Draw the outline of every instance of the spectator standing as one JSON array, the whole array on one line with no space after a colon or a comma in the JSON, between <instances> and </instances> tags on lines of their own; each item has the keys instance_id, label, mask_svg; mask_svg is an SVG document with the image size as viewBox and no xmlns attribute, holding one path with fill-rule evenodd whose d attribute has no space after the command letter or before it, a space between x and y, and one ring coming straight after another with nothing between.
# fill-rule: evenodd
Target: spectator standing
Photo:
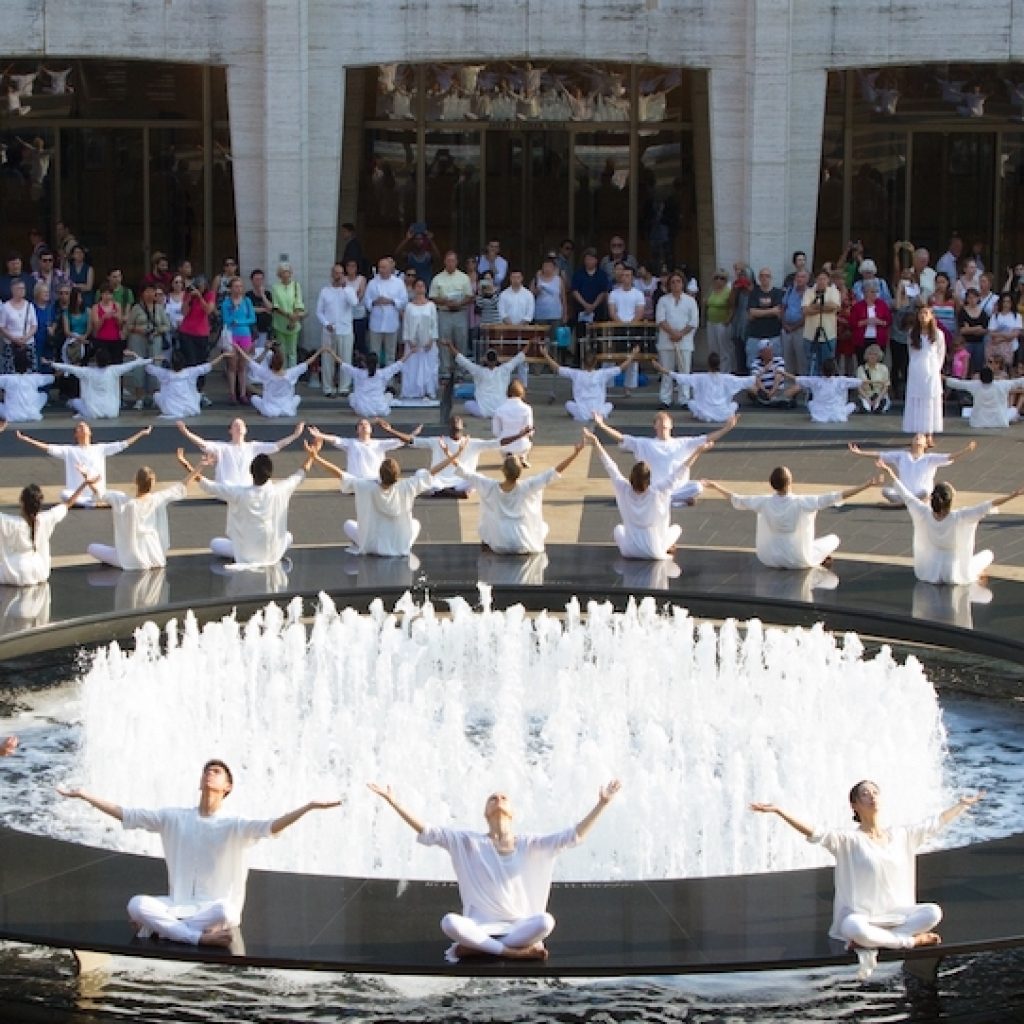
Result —
<instances>
[{"instance_id":1,"label":"spectator standing","mask_svg":"<svg viewBox=\"0 0 1024 1024\"><path fill-rule=\"evenodd\" d=\"M758 284L751 288L747 301L746 358L748 365L758 354L766 341L770 344L775 355L782 357L781 338L783 303L784 295L781 289L772 286L772 271L767 267L762 267L758 273Z\"/></svg>"},{"instance_id":2,"label":"spectator standing","mask_svg":"<svg viewBox=\"0 0 1024 1024\"><path fill-rule=\"evenodd\" d=\"M383 367L395 363L398 336L401 324L401 315L408 301L406 287L401 278L394 275L394 261L386 255L378 261L377 274L367 285L364 295L364 302L369 312L369 319L367 340L369 352L376 355L379 364Z\"/></svg>"}]
</instances>

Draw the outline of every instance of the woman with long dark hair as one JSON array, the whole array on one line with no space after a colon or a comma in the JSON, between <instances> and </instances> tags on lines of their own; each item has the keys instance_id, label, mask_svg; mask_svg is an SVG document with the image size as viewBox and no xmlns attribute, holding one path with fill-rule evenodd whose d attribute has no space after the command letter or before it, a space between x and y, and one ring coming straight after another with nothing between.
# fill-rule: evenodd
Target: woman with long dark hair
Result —
<instances>
[{"instance_id":1,"label":"woman with long dark hair","mask_svg":"<svg viewBox=\"0 0 1024 1024\"><path fill-rule=\"evenodd\" d=\"M943 431L942 371L946 352L945 336L930 307L924 306L917 311L917 319L908 336L909 361L902 428L905 433L925 435L927 448L934 447L934 434Z\"/></svg>"}]
</instances>

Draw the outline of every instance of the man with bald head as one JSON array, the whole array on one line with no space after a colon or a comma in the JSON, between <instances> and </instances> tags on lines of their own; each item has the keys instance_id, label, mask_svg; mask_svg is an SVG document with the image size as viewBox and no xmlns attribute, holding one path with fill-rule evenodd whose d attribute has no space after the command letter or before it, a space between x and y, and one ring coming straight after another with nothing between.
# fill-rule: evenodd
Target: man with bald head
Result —
<instances>
[{"instance_id":1,"label":"man with bald head","mask_svg":"<svg viewBox=\"0 0 1024 1024\"><path fill-rule=\"evenodd\" d=\"M748 365L756 359L759 352L766 342L770 344L775 356L782 356L781 338L784 301L784 291L772 285L772 270L763 266L758 272L757 283L751 290L748 297L747 322L746 361Z\"/></svg>"}]
</instances>

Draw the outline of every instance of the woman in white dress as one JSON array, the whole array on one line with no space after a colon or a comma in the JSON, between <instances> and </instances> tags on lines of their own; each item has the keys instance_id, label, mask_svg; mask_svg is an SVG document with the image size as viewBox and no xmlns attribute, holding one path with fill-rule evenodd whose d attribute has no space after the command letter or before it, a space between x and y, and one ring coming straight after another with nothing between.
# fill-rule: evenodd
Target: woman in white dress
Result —
<instances>
[{"instance_id":1,"label":"woman in white dress","mask_svg":"<svg viewBox=\"0 0 1024 1024\"><path fill-rule=\"evenodd\" d=\"M64 520L69 509L84 490L98 482L96 477L84 478L77 489L59 503L43 511L43 492L36 483L24 487L19 497L19 515L0 514L0 584L16 586L33 586L48 580L51 568L50 538L57 525Z\"/></svg>"},{"instance_id":2,"label":"woman in white dress","mask_svg":"<svg viewBox=\"0 0 1024 1024\"><path fill-rule=\"evenodd\" d=\"M403 340L405 344L405 352L400 397L405 399L429 398L436 399L439 367L438 344L439 332L436 304L427 298L426 283L420 278L415 283L413 297L403 311Z\"/></svg>"},{"instance_id":3,"label":"woman in white dress","mask_svg":"<svg viewBox=\"0 0 1024 1024\"><path fill-rule=\"evenodd\" d=\"M943 407L942 370L946 351L945 338L930 307L922 306L917 312L917 322L908 334L909 361L903 418L903 432L912 434L924 433L928 448L934 447L934 434L943 431Z\"/></svg>"},{"instance_id":4,"label":"woman in white dress","mask_svg":"<svg viewBox=\"0 0 1024 1024\"><path fill-rule=\"evenodd\" d=\"M955 495L954 487L946 482L935 484L928 501L921 500L906 487L890 464L879 458L877 465L890 475L911 516L914 528L913 551L915 577L920 581L937 584L972 584L983 578L994 557L992 550L974 551L975 536L979 521L1000 506L1024 493L1023 486L1006 495L965 508L953 511L952 506Z\"/></svg>"},{"instance_id":5,"label":"woman in white dress","mask_svg":"<svg viewBox=\"0 0 1024 1024\"><path fill-rule=\"evenodd\" d=\"M503 479L499 481L479 474L465 472L455 460L456 471L465 479L469 488L477 490L480 498L479 533L483 549L499 554L520 555L542 553L549 528L543 519L542 506L544 488L558 478L581 452L585 443L581 439L567 457L555 467L521 480L522 462L517 455L506 455L502 465Z\"/></svg>"},{"instance_id":6,"label":"woman in white dress","mask_svg":"<svg viewBox=\"0 0 1024 1024\"><path fill-rule=\"evenodd\" d=\"M342 370L350 375L352 383L352 391L349 397L350 408L360 417L371 419L379 417L386 417L391 413L392 395L386 388L392 378L402 371L406 360L411 356L412 350L407 346L401 359L382 369L380 368L377 353L369 353L364 358L364 366L356 366L346 363L341 363Z\"/></svg>"},{"instance_id":7,"label":"woman in white dress","mask_svg":"<svg viewBox=\"0 0 1024 1024\"><path fill-rule=\"evenodd\" d=\"M777 815L811 842L820 845L836 858L834 913L829 935L857 950L862 978L868 977L876 964L878 948L902 950L941 943L941 938L933 931L943 915L938 904L916 902L914 861L917 851L951 821L978 802L982 795L966 796L945 811L914 825L883 826L880 821L880 794L878 786L866 779L853 786L848 797L857 828L817 829L772 803L751 803L752 811Z\"/></svg>"},{"instance_id":8,"label":"woman in white dress","mask_svg":"<svg viewBox=\"0 0 1024 1024\"><path fill-rule=\"evenodd\" d=\"M236 344L235 350L248 364L251 379L262 385L262 395L251 397L252 406L262 415L269 418L296 416L301 399L294 391L298 381L307 371L313 362L327 350L321 347L306 360L291 367L285 367L285 356L279 346L272 346L269 366L256 361L243 349Z\"/></svg>"}]
</instances>

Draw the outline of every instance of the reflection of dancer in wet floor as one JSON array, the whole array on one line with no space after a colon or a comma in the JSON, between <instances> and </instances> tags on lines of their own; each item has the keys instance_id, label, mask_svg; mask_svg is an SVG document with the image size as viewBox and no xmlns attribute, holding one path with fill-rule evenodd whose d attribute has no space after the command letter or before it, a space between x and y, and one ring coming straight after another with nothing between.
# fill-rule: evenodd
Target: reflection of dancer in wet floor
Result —
<instances>
[{"instance_id":1,"label":"reflection of dancer in wet floor","mask_svg":"<svg viewBox=\"0 0 1024 1024\"><path fill-rule=\"evenodd\" d=\"M756 541L757 558L767 567L789 569L804 569L831 564L831 557L841 541L834 533L816 539L813 525L818 511L835 506L869 488L881 484L883 478L872 478L860 485L819 495L796 495L791 492L793 477L788 467L776 467L768 479L774 493L770 495L737 495L712 480L701 481L705 486L717 491L732 502L733 507L742 510L751 510L757 512Z\"/></svg>"},{"instance_id":2,"label":"reflection of dancer in wet floor","mask_svg":"<svg viewBox=\"0 0 1024 1024\"><path fill-rule=\"evenodd\" d=\"M893 467L900 481L920 500L927 499L933 489L937 469L949 466L977 448L977 442L971 441L962 449L954 453L928 453L926 434L919 433L914 435L908 449L865 451L851 441L848 446L853 455L882 461ZM882 488L882 494L886 501L881 507L901 507L904 503L899 490L894 486Z\"/></svg>"},{"instance_id":3,"label":"reflection of dancer in wet floor","mask_svg":"<svg viewBox=\"0 0 1024 1024\"><path fill-rule=\"evenodd\" d=\"M954 511L952 507L955 491L951 484L939 482L932 490L928 501L923 501L910 492L889 464L879 458L877 465L890 475L911 516L914 528L913 551L915 577L922 582L941 584L971 584L983 579L995 556L990 549L974 553L975 535L979 521L1002 505L1024 493L1024 487L1020 487L1006 495Z\"/></svg>"},{"instance_id":4,"label":"reflection of dancer in wet floor","mask_svg":"<svg viewBox=\"0 0 1024 1024\"><path fill-rule=\"evenodd\" d=\"M111 505L114 531L114 546L94 543L88 545L87 553L100 562L129 571L148 570L165 566L167 552L170 546L167 506L186 497L188 485L199 477L201 470L192 470L184 481L158 491L153 490L157 478L154 470L144 465L135 473L136 495L131 498L119 492L111 492L101 497ZM180 458L185 456L179 449Z\"/></svg>"},{"instance_id":5,"label":"reflection of dancer in wet floor","mask_svg":"<svg viewBox=\"0 0 1024 1024\"><path fill-rule=\"evenodd\" d=\"M676 464L675 476L670 476L656 485L652 482L651 467L644 461L636 461L627 480L592 432L583 430L584 437L595 449L613 484L617 506L623 522L614 527L613 537L623 557L645 559L668 559L675 553L675 545L681 533L681 527L671 523L671 509L672 493L679 479L688 476L690 467L703 451L712 446L713 441L693 451L687 461Z\"/></svg>"},{"instance_id":6,"label":"reflection of dancer in wet floor","mask_svg":"<svg viewBox=\"0 0 1024 1024\"><path fill-rule=\"evenodd\" d=\"M418 842L427 846L440 846L450 853L463 905L462 914L447 913L441 921L441 929L454 943L445 956L452 962L464 956L477 954L526 959L545 959L548 954L543 940L554 930L555 920L546 910L554 859L563 850L581 842L618 791L621 783L614 779L599 791L598 802L576 826L548 835L520 835L513 830L513 812L508 796L500 791L488 797L484 811L489 831L485 833L428 826L399 804L390 788L370 783L370 790L383 798L418 834Z\"/></svg>"},{"instance_id":7,"label":"reflection of dancer in wet floor","mask_svg":"<svg viewBox=\"0 0 1024 1024\"><path fill-rule=\"evenodd\" d=\"M312 801L277 818L262 820L230 817L222 813L222 804L233 788L232 772L224 762L215 758L204 765L200 781L200 798L197 808L128 809L80 790L57 787L59 795L82 800L104 813L122 822L125 829L143 829L160 834L166 858L170 893L166 896L134 895L126 908L140 938L159 937L173 942L219 946L230 946L233 928L240 924L247 877L246 850L259 840L279 833L312 810L338 807L342 801Z\"/></svg>"},{"instance_id":8,"label":"reflection of dancer in wet floor","mask_svg":"<svg viewBox=\"0 0 1024 1024\"><path fill-rule=\"evenodd\" d=\"M857 828L825 830L813 828L772 803L752 803L752 811L775 814L813 843L819 844L836 858L834 913L829 935L859 950L862 978L871 974L877 959L877 949L907 949L938 944L942 939L933 930L943 916L939 905L916 903L914 858L917 851L949 823L980 800L983 793L964 797L947 810L915 825L883 826L880 822L880 795L878 786L869 781L861 781L850 790L849 799Z\"/></svg>"}]
</instances>

